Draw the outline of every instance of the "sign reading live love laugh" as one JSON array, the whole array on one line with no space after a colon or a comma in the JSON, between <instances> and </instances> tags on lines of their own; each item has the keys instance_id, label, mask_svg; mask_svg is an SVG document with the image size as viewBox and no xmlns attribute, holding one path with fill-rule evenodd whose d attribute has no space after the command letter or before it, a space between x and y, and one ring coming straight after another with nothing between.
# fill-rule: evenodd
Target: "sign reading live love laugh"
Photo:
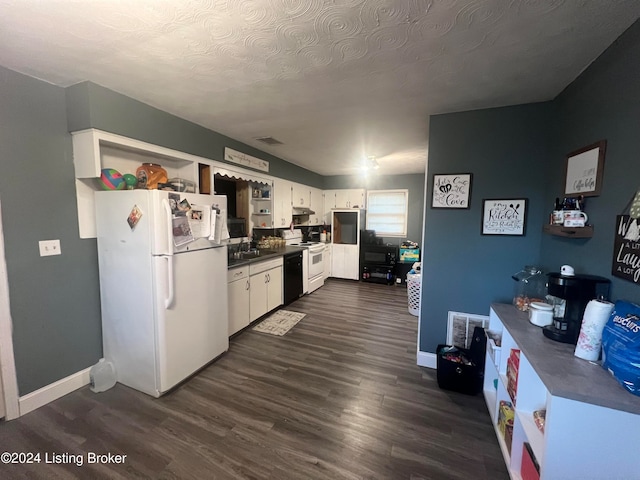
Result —
<instances>
[{"instance_id":1,"label":"sign reading live love laugh","mask_svg":"<svg viewBox=\"0 0 640 480\"><path fill-rule=\"evenodd\" d=\"M617 215L612 268L612 275L622 278L637 284L640 284L640 229L637 219L633 218L629 215Z\"/></svg>"}]
</instances>

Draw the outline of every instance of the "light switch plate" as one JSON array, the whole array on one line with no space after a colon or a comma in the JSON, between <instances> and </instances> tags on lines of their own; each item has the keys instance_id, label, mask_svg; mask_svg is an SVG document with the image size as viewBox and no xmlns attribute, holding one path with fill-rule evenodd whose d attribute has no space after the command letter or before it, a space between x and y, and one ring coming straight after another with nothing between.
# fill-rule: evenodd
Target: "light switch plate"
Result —
<instances>
[{"instance_id":1,"label":"light switch plate","mask_svg":"<svg viewBox=\"0 0 640 480\"><path fill-rule=\"evenodd\" d=\"M39 241L39 246L40 256L61 255L60 240L58 239L55 240L47 240Z\"/></svg>"}]
</instances>

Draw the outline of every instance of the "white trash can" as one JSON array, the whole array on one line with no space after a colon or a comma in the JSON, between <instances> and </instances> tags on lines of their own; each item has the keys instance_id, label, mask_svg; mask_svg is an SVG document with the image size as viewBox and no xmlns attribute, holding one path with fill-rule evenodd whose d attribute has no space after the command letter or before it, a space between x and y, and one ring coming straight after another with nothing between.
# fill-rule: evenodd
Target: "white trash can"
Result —
<instances>
[{"instance_id":1,"label":"white trash can","mask_svg":"<svg viewBox=\"0 0 640 480\"><path fill-rule=\"evenodd\" d=\"M420 300L421 277L421 273L407 273L408 309L409 313L415 316L419 316Z\"/></svg>"}]
</instances>

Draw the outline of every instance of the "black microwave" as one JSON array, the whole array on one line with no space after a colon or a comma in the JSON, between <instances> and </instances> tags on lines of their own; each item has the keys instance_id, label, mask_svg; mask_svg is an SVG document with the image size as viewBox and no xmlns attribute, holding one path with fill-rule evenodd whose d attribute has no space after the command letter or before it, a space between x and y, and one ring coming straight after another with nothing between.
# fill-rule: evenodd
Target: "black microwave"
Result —
<instances>
[{"instance_id":1,"label":"black microwave","mask_svg":"<svg viewBox=\"0 0 640 480\"><path fill-rule=\"evenodd\" d=\"M244 218L227 218L227 224L230 238L242 238L247 236L246 229L246 222Z\"/></svg>"},{"instance_id":2,"label":"black microwave","mask_svg":"<svg viewBox=\"0 0 640 480\"><path fill-rule=\"evenodd\" d=\"M385 265L392 266L397 263L398 255L398 247L390 245L362 245L361 250L361 260L364 265Z\"/></svg>"}]
</instances>

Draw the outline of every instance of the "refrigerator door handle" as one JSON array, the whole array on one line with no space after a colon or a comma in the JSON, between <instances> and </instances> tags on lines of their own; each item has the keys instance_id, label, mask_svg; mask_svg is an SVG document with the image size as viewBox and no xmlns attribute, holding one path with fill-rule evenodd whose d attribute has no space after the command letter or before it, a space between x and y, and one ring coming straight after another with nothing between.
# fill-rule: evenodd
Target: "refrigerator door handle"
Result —
<instances>
[{"instance_id":1,"label":"refrigerator door handle","mask_svg":"<svg viewBox=\"0 0 640 480\"><path fill-rule=\"evenodd\" d=\"M165 211L167 218L167 253L172 256L173 252L173 216L169 202L166 198L162 200L162 205Z\"/></svg>"},{"instance_id":2,"label":"refrigerator door handle","mask_svg":"<svg viewBox=\"0 0 640 480\"><path fill-rule=\"evenodd\" d=\"M175 296L174 274L173 261L174 261L173 256L166 256L167 264L167 280L168 294L166 299L165 297L165 308L168 309L172 306Z\"/></svg>"}]
</instances>

